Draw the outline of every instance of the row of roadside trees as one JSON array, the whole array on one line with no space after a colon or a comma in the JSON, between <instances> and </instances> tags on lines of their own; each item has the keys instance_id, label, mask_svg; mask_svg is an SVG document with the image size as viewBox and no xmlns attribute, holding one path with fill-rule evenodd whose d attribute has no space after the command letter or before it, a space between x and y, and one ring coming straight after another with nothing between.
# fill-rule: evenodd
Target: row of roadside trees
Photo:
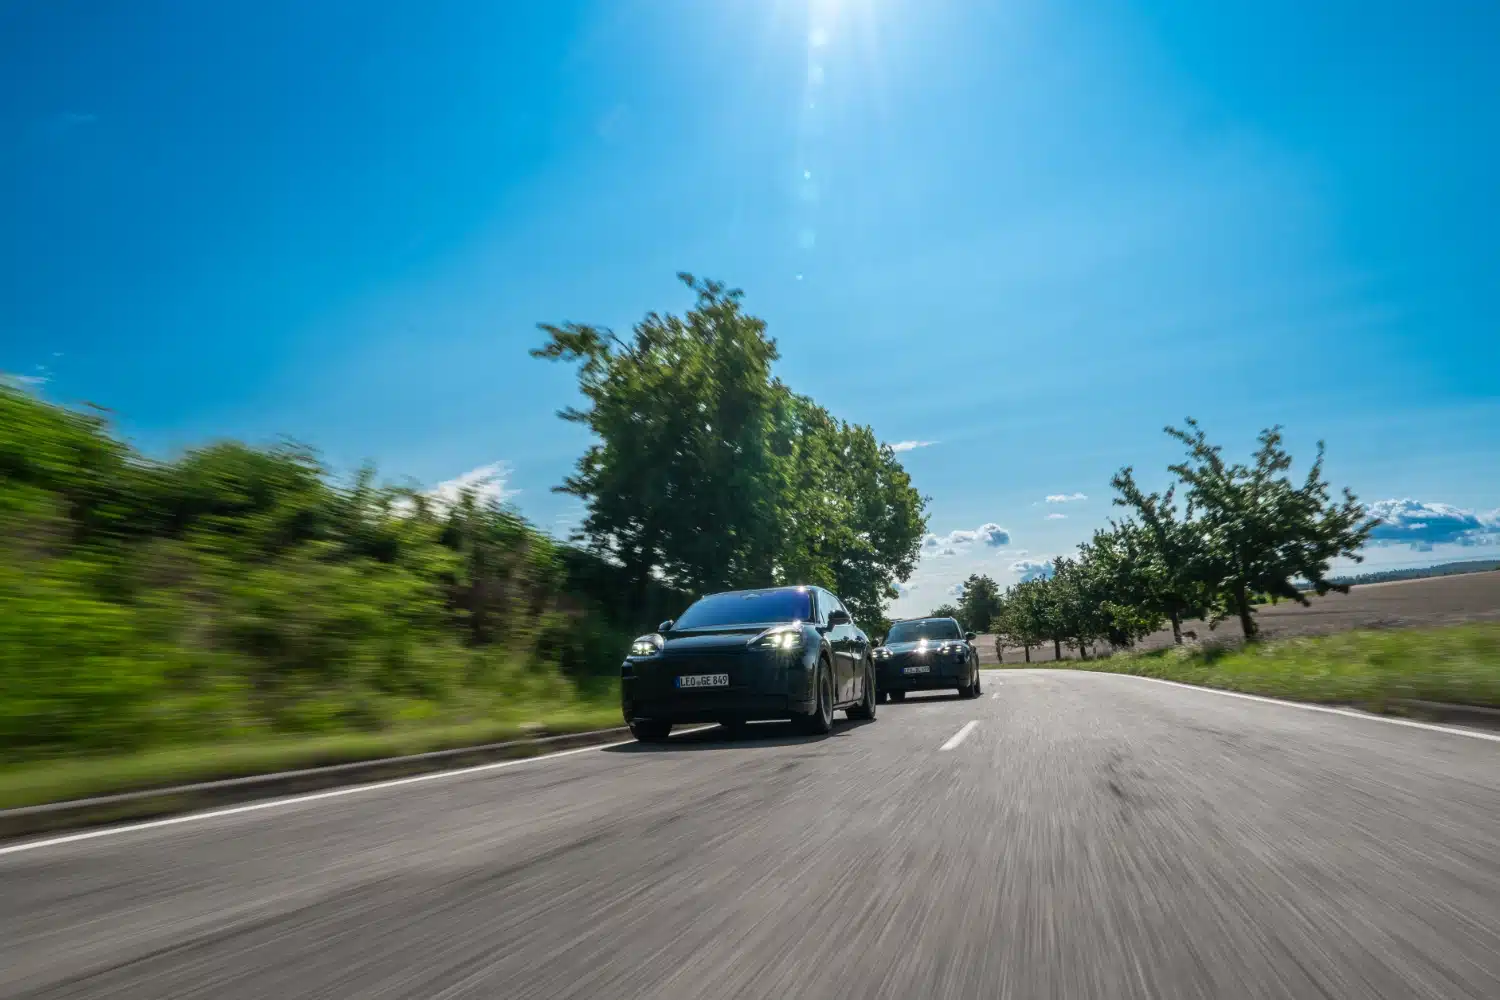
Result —
<instances>
[{"instance_id":1,"label":"row of roadside trees","mask_svg":"<svg viewBox=\"0 0 1500 1000\"><path fill-rule=\"evenodd\" d=\"M1348 586L1328 580L1330 561L1339 556L1360 560L1359 552L1375 522L1347 488L1336 500L1323 474L1324 445L1300 484L1288 475L1292 465L1279 426L1263 431L1250 464L1228 462L1192 418L1184 426L1165 429L1187 449L1183 461L1169 467L1175 481L1163 492L1145 492L1128 466L1113 476L1114 503L1129 513L1099 530L1071 556L1054 559L1049 574L1014 585L1001 594L991 578L972 575L962 588L957 606L938 610L958 616L972 629L995 633L999 644L1022 648L1029 662L1031 649L1050 644L1059 659L1067 646L1086 656L1097 643L1124 649L1170 623L1176 643L1183 642L1183 622L1204 618L1212 625L1236 618L1247 641L1257 640L1256 605L1266 600L1307 602L1307 593L1347 592Z\"/></svg>"}]
</instances>

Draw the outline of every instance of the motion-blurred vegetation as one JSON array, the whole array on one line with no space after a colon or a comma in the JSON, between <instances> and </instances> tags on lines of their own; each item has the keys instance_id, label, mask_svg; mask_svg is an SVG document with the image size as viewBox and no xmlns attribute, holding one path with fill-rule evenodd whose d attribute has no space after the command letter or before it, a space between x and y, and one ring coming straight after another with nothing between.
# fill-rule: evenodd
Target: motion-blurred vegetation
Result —
<instances>
[{"instance_id":1,"label":"motion-blurred vegetation","mask_svg":"<svg viewBox=\"0 0 1500 1000\"><path fill-rule=\"evenodd\" d=\"M291 444L262 449L231 442L212 444L166 462L144 458L111 434L102 420L0 385L0 761L8 764L81 752L116 754L170 746L217 745L513 718L540 705L550 710L613 701L610 671L624 642L645 623L678 611L683 600L658 586L646 588L629 608L609 598L623 588L617 566L549 539L512 511L467 493L447 503L412 488L378 484L368 468L349 483L336 483L311 451Z\"/></svg>"}]
</instances>

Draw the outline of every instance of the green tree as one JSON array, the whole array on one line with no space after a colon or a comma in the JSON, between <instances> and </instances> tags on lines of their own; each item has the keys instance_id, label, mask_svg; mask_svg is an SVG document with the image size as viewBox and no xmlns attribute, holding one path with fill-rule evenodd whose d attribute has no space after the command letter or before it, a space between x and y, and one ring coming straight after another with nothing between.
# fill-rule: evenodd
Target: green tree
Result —
<instances>
[{"instance_id":1,"label":"green tree","mask_svg":"<svg viewBox=\"0 0 1500 1000\"><path fill-rule=\"evenodd\" d=\"M1031 649L1042 644L1048 638L1047 625L1042 615L1041 592L1046 589L1044 579L1016 584L1007 590L1000 610L997 644L1003 639L1007 644L1023 647L1025 662L1031 662ZM1002 651L997 647L997 655Z\"/></svg>"},{"instance_id":2,"label":"green tree","mask_svg":"<svg viewBox=\"0 0 1500 1000\"><path fill-rule=\"evenodd\" d=\"M1091 541L1080 546L1079 562L1086 572L1088 592L1098 608L1104 638L1116 649L1132 645L1161 626L1163 618L1153 565L1149 557L1152 538L1142 527L1128 520L1122 523L1112 523L1109 529L1096 531Z\"/></svg>"},{"instance_id":3,"label":"green tree","mask_svg":"<svg viewBox=\"0 0 1500 1000\"><path fill-rule=\"evenodd\" d=\"M933 609L927 617L934 618L950 617L959 621L961 626L964 626L963 612L960 608L950 603L944 603Z\"/></svg>"},{"instance_id":4,"label":"green tree","mask_svg":"<svg viewBox=\"0 0 1500 1000\"><path fill-rule=\"evenodd\" d=\"M578 386L587 406L561 410L562 418L588 427L596 437L558 491L583 499L587 513L581 528L597 552L622 562L640 598L654 573L689 592L771 582L774 570L780 475L771 439L784 394L769 372L779 352L763 321L742 311L739 291L685 274L679 276L697 295L696 305L682 317L652 313L636 325L629 343L605 329L579 324L541 325L551 340L531 354L579 364Z\"/></svg>"},{"instance_id":5,"label":"green tree","mask_svg":"<svg viewBox=\"0 0 1500 1000\"><path fill-rule=\"evenodd\" d=\"M962 586L958 601L963 619L971 630L980 633L990 632L1002 601L999 587L992 578L981 574L971 574Z\"/></svg>"},{"instance_id":6,"label":"green tree","mask_svg":"<svg viewBox=\"0 0 1500 1000\"><path fill-rule=\"evenodd\" d=\"M1206 554L1197 573L1210 592L1238 616L1247 642L1257 639L1253 594L1310 603L1293 581L1304 579L1320 597L1330 591L1347 592L1349 586L1328 581L1326 573L1333 558L1344 557L1362 561L1359 552L1375 523L1346 487L1341 503L1331 500L1329 484L1323 479L1324 443L1318 442L1317 456L1300 487L1286 475L1292 464L1278 426L1262 431L1252 465L1227 463L1196 422L1189 418L1184 429L1167 427L1165 432L1185 444L1188 459L1170 468L1188 488L1188 500L1197 514Z\"/></svg>"},{"instance_id":7,"label":"green tree","mask_svg":"<svg viewBox=\"0 0 1500 1000\"><path fill-rule=\"evenodd\" d=\"M563 418L588 426L597 437L559 490L585 500L583 531L595 552L622 563L633 590L643 594L654 577L689 593L784 582L819 584L838 591L858 620L874 622L913 569L926 526L925 503L890 449L879 444L870 428L845 423L772 377L771 366L779 354L762 321L742 311L739 291L685 274L679 276L698 296L685 317L650 315L636 325L629 343L598 327L542 325L551 341L531 354L578 364L579 388L588 406L562 410Z\"/></svg>"},{"instance_id":8,"label":"green tree","mask_svg":"<svg viewBox=\"0 0 1500 1000\"><path fill-rule=\"evenodd\" d=\"M1175 503L1175 485L1162 493L1145 494L1135 482L1132 468L1124 467L1112 478L1112 485L1120 494L1114 498L1114 505L1131 508L1139 519L1139 525L1126 528L1120 543L1129 547L1137 570L1132 579L1132 591L1136 606L1150 613L1163 615L1171 622L1175 643L1182 644L1182 622L1186 619L1212 616L1213 595L1203 580L1202 569L1206 554L1204 533L1194 521L1192 503L1188 503L1184 515L1179 518Z\"/></svg>"}]
</instances>

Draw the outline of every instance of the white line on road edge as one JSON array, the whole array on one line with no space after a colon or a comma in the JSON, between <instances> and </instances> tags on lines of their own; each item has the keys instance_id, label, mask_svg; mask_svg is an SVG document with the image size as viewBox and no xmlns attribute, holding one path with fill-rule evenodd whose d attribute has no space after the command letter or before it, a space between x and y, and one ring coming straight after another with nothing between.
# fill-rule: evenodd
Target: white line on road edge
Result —
<instances>
[{"instance_id":1,"label":"white line on road edge","mask_svg":"<svg viewBox=\"0 0 1500 1000\"><path fill-rule=\"evenodd\" d=\"M103 828L0 847L1 856L128 833L148 830L324 800L355 794L404 786L424 782L464 776L625 745L637 741L628 739L609 743L570 749L547 754L518 758L452 770L434 772L402 778L344 787L302 795L265 800L231 807ZM680 731L685 734L714 727L703 726Z\"/></svg>"},{"instance_id":2,"label":"white line on road edge","mask_svg":"<svg viewBox=\"0 0 1500 1000\"><path fill-rule=\"evenodd\" d=\"M1495 742L1500 742L1500 734L1446 726L1343 708L1292 701L1132 674L1114 673L1099 671L1094 674L1116 676L1168 685L1192 691L1209 693L1285 707L1372 721Z\"/></svg>"},{"instance_id":3,"label":"white line on road edge","mask_svg":"<svg viewBox=\"0 0 1500 1000\"><path fill-rule=\"evenodd\" d=\"M944 744L940 749L943 751L948 751L953 749L960 745L977 726L978 722L975 720L967 723Z\"/></svg>"}]
</instances>

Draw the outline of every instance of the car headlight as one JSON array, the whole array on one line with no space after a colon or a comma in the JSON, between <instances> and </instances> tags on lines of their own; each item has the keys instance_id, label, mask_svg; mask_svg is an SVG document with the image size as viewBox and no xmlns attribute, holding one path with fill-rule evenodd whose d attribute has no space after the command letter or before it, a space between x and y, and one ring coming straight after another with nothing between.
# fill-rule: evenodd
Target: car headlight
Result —
<instances>
[{"instance_id":1,"label":"car headlight","mask_svg":"<svg viewBox=\"0 0 1500 1000\"><path fill-rule=\"evenodd\" d=\"M658 634L652 634L635 639L631 647L631 656L644 657L654 656L660 653L664 645L664 638Z\"/></svg>"},{"instance_id":2,"label":"car headlight","mask_svg":"<svg viewBox=\"0 0 1500 1000\"><path fill-rule=\"evenodd\" d=\"M756 639L753 644L755 648L783 650L793 650L801 647L803 643L803 634L801 628L783 628L766 633Z\"/></svg>"},{"instance_id":3,"label":"car headlight","mask_svg":"<svg viewBox=\"0 0 1500 1000\"><path fill-rule=\"evenodd\" d=\"M881 659L889 658L892 654L890 649L882 646L873 651L873 657Z\"/></svg>"}]
</instances>

